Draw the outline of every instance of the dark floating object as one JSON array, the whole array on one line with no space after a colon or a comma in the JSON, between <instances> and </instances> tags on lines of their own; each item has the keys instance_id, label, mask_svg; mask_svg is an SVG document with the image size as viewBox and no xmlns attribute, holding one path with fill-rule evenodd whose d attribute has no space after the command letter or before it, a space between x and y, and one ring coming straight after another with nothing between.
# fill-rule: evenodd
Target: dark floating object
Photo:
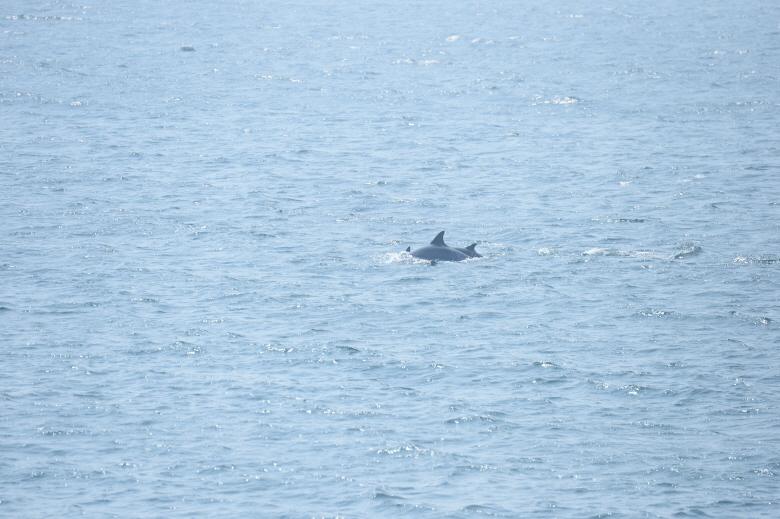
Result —
<instances>
[{"instance_id":1,"label":"dark floating object","mask_svg":"<svg viewBox=\"0 0 780 519\"><path fill-rule=\"evenodd\" d=\"M186 52L195 52L195 50L194 46L188 45L182 45L180 49L181 51Z\"/></svg>"}]
</instances>

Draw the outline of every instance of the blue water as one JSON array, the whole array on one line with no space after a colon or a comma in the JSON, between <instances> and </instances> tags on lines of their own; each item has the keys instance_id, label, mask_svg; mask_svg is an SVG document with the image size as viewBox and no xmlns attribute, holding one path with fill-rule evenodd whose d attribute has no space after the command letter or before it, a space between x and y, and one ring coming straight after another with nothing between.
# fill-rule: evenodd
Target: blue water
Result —
<instances>
[{"instance_id":1,"label":"blue water","mask_svg":"<svg viewBox=\"0 0 780 519\"><path fill-rule=\"evenodd\" d=\"M11 0L0 9L0 517L277 517L772 518L780 516L780 303L780 9L775 2L491 2L201 1L73 3ZM425 245L441 230L452 247L475 243L483 258L431 266L402 252Z\"/></svg>"}]
</instances>

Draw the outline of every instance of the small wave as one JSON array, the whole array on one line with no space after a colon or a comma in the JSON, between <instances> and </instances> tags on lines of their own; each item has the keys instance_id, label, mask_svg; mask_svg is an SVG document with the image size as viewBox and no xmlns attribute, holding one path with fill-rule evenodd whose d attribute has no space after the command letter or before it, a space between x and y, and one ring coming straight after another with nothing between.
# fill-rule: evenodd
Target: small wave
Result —
<instances>
[{"instance_id":1,"label":"small wave","mask_svg":"<svg viewBox=\"0 0 780 519\"><path fill-rule=\"evenodd\" d=\"M494 417L486 415L480 414L472 414L474 415L462 416L450 419L445 421L445 423L450 424L459 424L463 423L480 421L485 422L494 422L498 421Z\"/></svg>"},{"instance_id":2,"label":"small wave","mask_svg":"<svg viewBox=\"0 0 780 519\"><path fill-rule=\"evenodd\" d=\"M375 451L378 454L399 455L403 457L416 457L420 455L420 453L425 454L431 453L430 449L423 448L413 444L406 444L393 448L389 447L384 449L379 449Z\"/></svg>"},{"instance_id":3,"label":"small wave","mask_svg":"<svg viewBox=\"0 0 780 519\"><path fill-rule=\"evenodd\" d=\"M745 314L735 311L730 311L729 314L743 321L748 322L752 324L758 324L767 325L773 322L771 318L763 316L757 316L753 315Z\"/></svg>"},{"instance_id":4,"label":"small wave","mask_svg":"<svg viewBox=\"0 0 780 519\"><path fill-rule=\"evenodd\" d=\"M130 300L132 302L153 303L158 303L159 301L160 300L153 298L139 297L135 297Z\"/></svg>"},{"instance_id":5,"label":"small wave","mask_svg":"<svg viewBox=\"0 0 780 519\"><path fill-rule=\"evenodd\" d=\"M531 104L533 106L543 105L547 104L566 105L575 104L581 101L574 97L567 96L562 98L558 98L541 101L536 102Z\"/></svg>"},{"instance_id":6,"label":"small wave","mask_svg":"<svg viewBox=\"0 0 780 519\"><path fill-rule=\"evenodd\" d=\"M277 80L295 82L299 82L297 83L304 82L302 81L304 80L287 77L268 75L262 75L257 77L260 80Z\"/></svg>"},{"instance_id":7,"label":"small wave","mask_svg":"<svg viewBox=\"0 0 780 519\"><path fill-rule=\"evenodd\" d=\"M407 59L400 59L393 62L393 64L408 64L427 65L431 65L441 63L436 60L416 60L405 58Z\"/></svg>"},{"instance_id":8,"label":"small wave","mask_svg":"<svg viewBox=\"0 0 780 519\"><path fill-rule=\"evenodd\" d=\"M664 318L682 318L681 314L672 311L656 310L651 308L649 309L645 309L638 311L635 315L641 317Z\"/></svg>"},{"instance_id":9,"label":"small wave","mask_svg":"<svg viewBox=\"0 0 780 519\"><path fill-rule=\"evenodd\" d=\"M43 16L27 15L23 14L19 15L6 16L6 19L15 20L23 20L46 21L54 20L59 21L82 21L85 19L80 17L60 16Z\"/></svg>"},{"instance_id":10,"label":"small wave","mask_svg":"<svg viewBox=\"0 0 780 519\"><path fill-rule=\"evenodd\" d=\"M600 218L594 218L593 221L607 223L643 223L647 221L646 219L642 218L611 218L613 219L608 218L604 219Z\"/></svg>"},{"instance_id":11,"label":"small wave","mask_svg":"<svg viewBox=\"0 0 780 519\"><path fill-rule=\"evenodd\" d=\"M773 264L780 263L780 259L775 258L771 258L742 256L737 256L731 263L743 263L766 264Z\"/></svg>"},{"instance_id":12,"label":"small wave","mask_svg":"<svg viewBox=\"0 0 780 519\"><path fill-rule=\"evenodd\" d=\"M388 264L411 264L416 262L418 258L415 258L409 253L405 251L403 251L396 253L386 253L377 255L376 258L383 263Z\"/></svg>"},{"instance_id":13,"label":"small wave","mask_svg":"<svg viewBox=\"0 0 780 519\"><path fill-rule=\"evenodd\" d=\"M680 259L684 257L695 255L701 252L702 248L698 245L692 244L683 244L683 250L675 255L674 255L672 259Z\"/></svg>"},{"instance_id":14,"label":"small wave","mask_svg":"<svg viewBox=\"0 0 780 519\"><path fill-rule=\"evenodd\" d=\"M665 254L652 251L627 251L609 248L593 248L582 253L583 256L595 256L618 257L640 259L659 259L664 260L679 259L697 254L701 251L701 247L697 245L689 245L681 251L673 254Z\"/></svg>"},{"instance_id":15,"label":"small wave","mask_svg":"<svg viewBox=\"0 0 780 519\"><path fill-rule=\"evenodd\" d=\"M582 253L583 256L596 256L619 257L633 258L650 259L672 259L667 255L663 255L648 251L626 251L609 248L593 248Z\"/></svg>"}]
</instances>

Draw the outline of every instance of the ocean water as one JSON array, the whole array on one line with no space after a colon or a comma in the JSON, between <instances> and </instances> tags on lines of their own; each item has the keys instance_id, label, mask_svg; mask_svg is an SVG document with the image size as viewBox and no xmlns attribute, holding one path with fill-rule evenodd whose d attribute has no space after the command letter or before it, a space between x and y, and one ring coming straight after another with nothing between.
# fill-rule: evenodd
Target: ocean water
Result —
<instances>
[{"instance_id":1,"label":"ocean water","mask_svg":"<svg viewBox=\"0 0 780 519\"><path fill-rule=\"evenodd\" d=\"M0 10L0 517L49 517L772 518L780 516L780 304L780 9L776 2L494 2L198 1L82 3L10 0ZM425 245L442 229L450 246L476 245L483 258L431 266L402 251Z\"/></svg>"}]
</instances>

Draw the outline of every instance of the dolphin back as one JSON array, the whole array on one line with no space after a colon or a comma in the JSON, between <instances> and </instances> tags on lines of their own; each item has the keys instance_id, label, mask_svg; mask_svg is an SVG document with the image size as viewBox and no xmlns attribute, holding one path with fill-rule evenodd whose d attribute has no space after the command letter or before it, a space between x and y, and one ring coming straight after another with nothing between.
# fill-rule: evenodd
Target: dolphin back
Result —
<instances>
[{"instance_id":1,"label":"dolphin back","mask_svg":"<svg viewBox=\"0 0 780 519\"><path fill-rule=\"evenodd\" d=\"M440 246L428 245L415 250L411 252L411 255L417 258L432 261L461 261L469 258L467 255L453 248L445 246Z\"/></svg>"},{"instance_id":2,"label":"dolphin back","mask_svg":"<svg viewBox=\"0 0 780 519\"><path fill-rule=\"evenodd\" d=\"M446 245L443 239L444 231L442 231L431 241L430 245L422 247L411 252L411 255L417 258L432 261L461 261L469 258L466 253Z\"/></svg>"},{"instance_id":3,"label":"dolphin back","mask_svg":"<svg viewBox=\"0 0 780 519\"><path fill-rule=\"evenodd\" d=\"M484 257L475 250L476 243L472 243L472 244L464 248L456 248L454 249L461 252L470 258L479 258Z\"/></svg>"}]
</instances>

